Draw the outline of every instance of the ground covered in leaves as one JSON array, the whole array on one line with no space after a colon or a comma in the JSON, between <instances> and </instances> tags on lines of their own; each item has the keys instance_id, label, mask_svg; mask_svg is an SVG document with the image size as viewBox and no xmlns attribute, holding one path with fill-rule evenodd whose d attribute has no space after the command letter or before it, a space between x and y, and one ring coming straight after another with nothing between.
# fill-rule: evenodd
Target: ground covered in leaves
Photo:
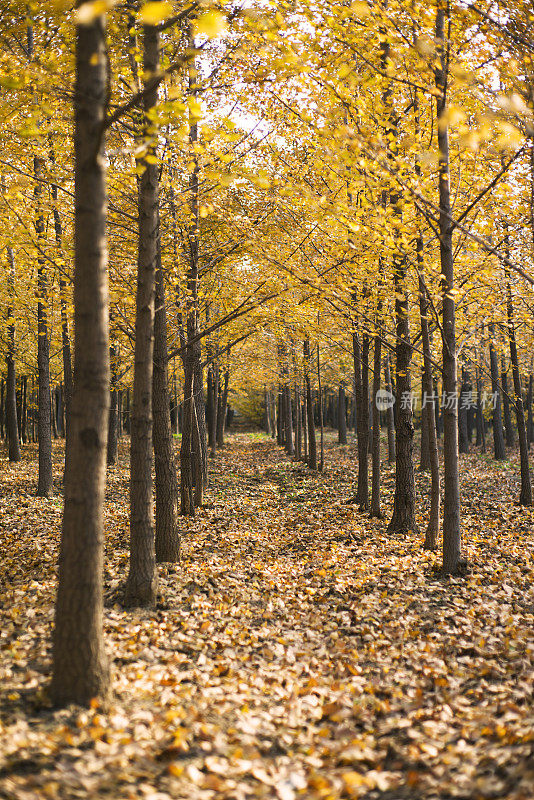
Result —
<instances>
[{"instance_id":1,"label":"ground covered in leaves","mask_svg":"<svg viewBox=\"0 0 534 800\"><path fill-rule=\"evenodd\" d=\"M352 504L356 473L354 446L327 445L327 472L317 476L289 459L262 434L241 433L212 462L206 505L194 521L183 520L183 559L178 567L160 566L161 601L155 611L124 611L116 601L128 557L128 483L126 442L122 444L120 466L108 471L105 639L113 666L114 697L109 708L51 710L46 701L61 504L60 481L51 500L35 499L36 465L33 451L17 466L2 460L0 610L0 798L149 798L153 800L217 798L358 798L391 800L438 798L530 800L534 797L533 642L534 600L534 510L515 507L518 469L514 459L498 466L487 455L462 457L464 534L470 570L466 577L442 580L433 570L440 557L421 550L422 535L389 538L385 532L394 482L393 467L384 467L385 520L370 520ZM422 528L427 508L428 475L417 474ZM60 476L61 452L56 451L56 467Z\"/></svg>"}]
</instances>

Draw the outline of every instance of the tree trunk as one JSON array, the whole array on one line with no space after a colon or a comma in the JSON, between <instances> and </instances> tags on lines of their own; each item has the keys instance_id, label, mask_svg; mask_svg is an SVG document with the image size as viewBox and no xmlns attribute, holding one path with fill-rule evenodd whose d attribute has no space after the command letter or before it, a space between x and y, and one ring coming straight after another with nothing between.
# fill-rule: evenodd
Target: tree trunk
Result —
<instances>
[{"instance_id":1,"label":"tree trunk","mask_svg":"<svg viewBox=\"0 0 534 800\"><path fill-rule=\"evenodd\" d=\"M421 390L421 445L419 470L426 471L430 469L429 433L427 416L424 410L425 398L424 381L422 375Z\"/></svg>"},{"instance_id":2,"label":"tree trunk","mask_svg":"<svg viewBox=\"0 0 534 800\"><path fill-rule=\"evenodd\" d=\"M443 392L445 399L443 418L444 446L443 555L442 569L445 574L454 574L462 567L461 548L459 469L458 448L457 375L454 286L454 267L452 243L453 230L451 218L448 127L446 123L448 67L448 47L445 42L445 11L442 5L437 9L436 22L436 39L438 43L438 64L435 70L435 81L439 95L437 102L439 163L439 205L440 256L442 279L442 340L443 362Z\"/></svg>"},{"instance_id":3,"label":"tree trunk","mask_svg":"<svg viewBox=\"0 0 534 800\"><path fill-rule=\"evenodd\" d=\"M377 335L374 338L373 384L372 393L373 415L372 438L372 486L371 497L370 516L379 518L382 517L380 503L380 414L377 404L377 394L380 389L381 363L381 330L379 327ZM377 314L381 313L380 306Z\"/></svg>"},{"instance_id":4,"label":"tree trunk","mask_svg":"<svg viewBox=\"0 0 534 800\"><path fill-rule=\"evenodd\" d=\"M395 432L394 409L394 401L391 384L390 369L389 353L387 350L386 353L384 362L385 381L385 387L392 397L393 402L390 402L386 410L387 420L388 444L388 463L395 463Z\"/></svg>"},{"instance_id":5,"label":"tree trunk","mask_svg":"<svg viewBox=\"0 0 534 800\"><path fill-rule=\"evenodd\" d=\"M193 384L194 380L192 370L186 358L185 365L184 398L182 416L182 436L180 454L180 477L181 515L194 517L193 478L192 445L193 427Z\"/></svg>"},{"instance_id":6,"label":"tree trunk","mask_svg":"<svg viewBox=\"0 0 534 800\"><path fill-rule=\"evenodd\" d=\"M308 436L308 465L310 469L317 470L317 452L314 411L311 386L310 347L309 340L305 340L303 345L304 367L304 372L306 387L307 422Z\"/></svg>"},{"instance_id":7,"label":"tree trunk","mask_svg":"<svg viewBox=\"0 0 534 800\"><path fill-rule=\"evenodd\" d=\"M302 453L302 423L301 408L300 395L297 382L294 386L295 408L296 426L294 448L295 460L300 461Z\"/></svg>"},{"instance_id":8,"label":"tree trunk","mask_svg":"<svg viewBox=\"0 0 534 800\"><path fill-rule=\"evenodd\" d=\"M529 447L534 439L533 412L532 408L533 402L533 389L534 377L531 372L529 376L529 381L527 397L527 440Z\"/></svg>"},{"instance_id":9,"label":"tree trunk","mask_svg":"<svg viewBox=\"0 0 534 800\"><path fill-rule=\"evenodd\" d=\"M103 600L102 579L104 538L103 525L109 392L109 355L107 258L105 234L106 204L105 172L103 162L104 143L101 134L107 96L107 65L103 16L97 16L90 24L76 27L76 81L74 98L75 114L75 230L74 303L75 325L75 376L67 450L64 491L65 499L59 561L59 579L53 639L53 672L50 693L53 703L60 705L75 703L88 705L93 698L106 695L110 679L103 638Z\"/></svg>"},{"instance_id":10,"label":"tree trunk","mask_svg":"<svg viewBox=\"0 0 534 800\"><path fill-rule=\"evenodd\" d=\"M64 386L65 421L65 435L68 439L70 407L73 389L71 350L67 308L67 288L65 279L60 272L59 284L60 292L62 347ZM63 229L58 207L58 199L57 184L52 184L51 188L56 245L59 257L63 258ZM52 164L56 165L54 151L51 143L50 151Z\"/></svg>"},{"instance_id":11,"label":"tree trunk","mask_svg":"<svg viewBox=\"0 0 534 800\"><path fill-rule=\"evenodd\" d=\"M173 439L170 420L170 402L168 388L168 362L167 329L164 276L161 263L161 247L158 240L157 265L155 291L155 307L152 399L153 409L153 447L154 451L156 508L155 523L155 549L157 562L178 562L180 555L180 540L178 528L178 487Z\"/></svg>"},{"instance_id":12,"label":"tree trunk","mask_svg":"<svg viewBox=\"0 0 534 800\"><path fill-rule=\"evenodd\" d=\"M353 350L354 370L356 383L357 425L358 471L358 484L356 500L361 510L367 510L369 502L368 497L368 450L369 428L368 379L368 366L369 338L365 333L360 344L359 332L353 331Z\"/></svg>"},{"instance_id":13,"label":"tree trunk","mask_svg":"<svg viewBox=\"0 0 534 800\"><path fill-rule=\"evenodd\" d=\"M16 385L15 350L15 320L14 316L15 270L14 256L12 247L8 245L7 252L9 265L8 280L9 306L7 310L7 354L6 361L7 369L6 392L6 428L8 447L9 462L18 462L21 457L19 441L19 435L17 409Z\"/></svg>"},{"instance_id":14,"label":"tree trunk","mask_svg":"<svg viewBox=\"0 0 534 800\"><path fill-rule=\"evenodd\" d=\"M220 397L220 406L217 413L217 443L218 447L224 447L224 436L227 410L227 406L229 386L229 371L225 370L223 382L223 386Z\"/></svg>"},{"instance_id":15,"label":"tree trunk","mask_svg":"<svg viewBox=\"0 0 534 800\"><path fill-rule=\"evenodd\" d=\"M469 451L468 418L468 412L472 399L472 389L470 381L470 376L466 369L462 369L462 383L460 391L458 419L459 439L459 452L466 455Z\"/></svg>"},{"instance_id":16,"label":"tree trunk","mask_svg":"<svg viewBox=\"0 0 534 800\"><path fill-rule=\"evenodd\" d=\"M499 379L498 359L496 350L494 344L494 324L488 325L489 337L489 349L493 404L492 422L494 447L494 456L495 460L505 460L506 456L501 405L501 389Z\"/></svg>"},{"instance_id":17,"label":"tree trunk","mask_svg":"<svg viewBox=\"0 0 534 800\"><path fill-rule=\"evenodd\" d=\"M286 450L289 456L293 457L294 453L293 436L292 427L293 429L292 416L292 407L290 386L286 377L284 385L284 418L285 444Z\"/></svg>"},{"instance_id":18,"label":"tree trunk","mask_svg":"<svg viewBox=\"0 0 534 800\"><path fill-rule=\"evenodd\" d=\"M347 444L347 432L346 409L346 402L345 389L343 384L340 384L338 391L338 434L338 443L343 445Z\"/></svg>"},{"instance_id":19,"label":"tree trunk","mask_svg":"<svg viewBox=\"0 0 534 800\"><path fill-rule=\"evenodd\" d=\"M21 440L25 445L28 441L28 422L27 399L27 376L22 376L22 401L21 424Z\"/></svg>"},{"instance_id":20,"label":"tree trunk","mask_svg":"<svg viewBox=\"0 0 534 800\"><path fill-rule=\"evenodd\" d=\"M513 431L510 403L510 398L508 390L507 373L505 365L504 356L501 356L501 381L503 401L504 424L506 439L506 446L510 448L514 447L515 442L514 429Z\"/></svg>"},{"instance_id":21,"label":"tree trunk","mask_svg":"<svg viewBox=\"0 0 534 800\"><path fill-rule=\"evenodd\" d=\"M320 430L320 460L318 469L322 472L324 469L325 462L324 457L324 419L322 393L321 380L320 355L319 344L317 344L317 368L318 390L319 408Z\"/></svg>"},{"instance_id":22,"label":"tree trunk","mask_svg":"<svg viewBox=\"0 0 534 800\"><path fill-rule=\"evenodd\" d=\"M432 367L430 345L430 335L428 321L428 304L425 285L422 277L423 257L423 243L422 238L418 237L417 247L418 253L420 274L419 279L419 295L420 317L423 353L423 405L422 409L423 423L426 427L428 432L428 443L431 478L431 502L429 520L425 534L424 549L433 550L437 548L440 525L440 484L439 461L435 415L435 408L432 375Z\"/></svg>"},{"instance_id":23,"label":"tree trunk","mask_svg":"<svg viewBox=\"0 0 534 800\"><path fill-rule=\"evenodd\" d=\"M143 171L138 184L138 248L133 394L131 417L130 481L130 567L124 594L124 604L128 607L151 607L155 605L157 589L157 573L155 555L155 540L153 519L152 472L152 390L154 337L155 279L158 227L158 166L153 162L157 146L157 137L151 115L157 101L157 88L150 83L150 77L158 71L159 51L158 31L155 26L144 25L143 32L144 110L145 114L144 135L147 152L139 162Z\"/></svg>"},{"instance_id":24,"label":"tree trunk","mask_svg":"<svg viewBox=\"0 0 534 800\"><path fill-rule=\"evenodd\" d=\"M482 389L481 366L481 357L477 357L476 381L477 393L476 416L477 433L476 446L480 446L482 454L486 452L485 423L483 412L482 399Z\"/></svg>"},{"instance_id":25,"label":"tree trunk","mask_svg":"<svg viewBox=\"0 0 534 800\"><path fill-rule=\"evenodd\" d=\"M206 412L208 439L208 446L211 457L215 457L216 453L217 417L217 387L218 383L217 368L210 364L207 374L207 399Z\"/></svg>"},{"instance_id":26,"label":"tree trunk","mask_svg":"<svg viewBox=\"0 0 534 800\"><path fill-rule=\"evenodd\" d=\"M398 254L395 261L394 270L396 329L396 379L397 401L395 492L393 514L388 527L388 533L405 533L417 531L415 516L415 481L413 461L413 437L414 431L412 417L410 362L412 353L409 328L408 301L405 289L405 264L402 255Z\"/></svg>"},{"instance_id":27,"label":"tree trunk","mask_svg":"<svg viewBox=\"0 0 534 800\"><path fill-rule=\"evenodd\" d=\"M117 459L118 437L118 402L117 379L117 347L114 343L110 348L110 368L111 380L110 405L108 425L107 465L110 466L116 464Z\"/></svg>"},{"instance_id":28,"label":"tree trunk","mask_svg":"<svg viewBox=\"0 0 534 800\"><path fill-rule=\"evenodd\" d=\"M48 329L47 303L48 299L48 284L44 256L38 255L38 304L37 309L38 331L38 341L37 352L39 396L38 403L38 457L39 467L37 496L46 497L51 494L53 488L51 420L50 383L49 361L50 343ZM44 169L44 160L38 156L34 156L34 169L35 183L34 194L37 211L37 215L35 224L38 243L42 249L44 244L45 223L43 213L40 205L42 193L42 177Z\"/></svg>"},{"instance_id":29,"label":"tree trunk","mask_svg":"<svg viewBox=\"0 0 534 800\"><path fill-rule=\"evenodd\" d=\"M521 487L520 491L519 504L523 506L532 506L532 491L529 467L528 446L525 422L522 391L516 342L514 312L511 285L508 277L506 289L508 333L514 392L515 408L519 442L520 456ZM506 250L509 257L508 234L506 230L505 237Z\"/></svg>"}]
</instances>

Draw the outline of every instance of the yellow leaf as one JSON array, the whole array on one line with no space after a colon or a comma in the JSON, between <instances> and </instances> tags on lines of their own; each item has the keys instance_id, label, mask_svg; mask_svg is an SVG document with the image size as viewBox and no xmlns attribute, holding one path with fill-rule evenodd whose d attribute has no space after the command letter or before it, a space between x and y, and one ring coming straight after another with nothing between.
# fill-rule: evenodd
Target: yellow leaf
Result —
<instances>
[{"instance_id":1,"label":"yellow leaf","mask_svg":"<svg viewBox=\"0 0 534 800\"><path fill-rule=\"evenodd\" d=\"M162 2L156 1L146 3L141 10L138 18L141 23L145 25L156 25L166 20L173 12L172 3L163 1Z\"/></svg>"},{"instance_id":2,"label":"yellow leaf","mask_svg":"<svg viewBox=\"0 0 534 800\"><path fill-rule=\"evenodd\" d=\"M206 36L209 38L214 38L223 32L226 28L226 18L222 13L215 11L210 11L199 17L194 23L194 30L195 34L201 34Z\"/></svg>"}]
</instances>

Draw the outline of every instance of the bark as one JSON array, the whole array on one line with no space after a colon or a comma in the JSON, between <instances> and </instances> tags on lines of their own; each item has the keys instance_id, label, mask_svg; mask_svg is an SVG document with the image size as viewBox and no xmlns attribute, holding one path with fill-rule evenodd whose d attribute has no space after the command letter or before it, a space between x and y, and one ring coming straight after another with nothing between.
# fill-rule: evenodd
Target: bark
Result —
<instances>
[{"instance_id":1,"label":"bark","mask_svg":"<svg viewBox=\"0 0 534 800\"><path fill-rule=\"evenodd\" d=\"M60 273L59 283L60 295L62 350L64 385L65 423L66 438L68 438L70 408L73 389L71 347L69 330L67 306L67 288L64 276ZM58 207L58 190L56 184L52 184L51 190L53 205L54 229L56 242L59 258L63 259L63 231L61 218ZM53 165L55 164L54 150L51 144L50 159Z\"/></svg>"},{"instance_id":2,"label":"bark","mask_svg":"<svg viewBox=\"0 0 534 800\"><path fill-rule=\"evenodd\" d=\"M215 457L216 451L217 414L217 387L218 383L216 366L210 365L207 375L207 402L206 411L208 438L208 446L211 457ZM268 420L268 409L266 412Z\"/></svg>"},{"instance_id":3,"label":"bark","mask_svg":"<svg viewBox=\"0 0 534 800\"><path fill-rule=\"evenodd\" d=\"M223 447L224 443L224 436L227 410L227 406L229 386L229 370L227 369L224 374L222 390L220 396L220 406L217 413L217 443L218 447Z\"/></svg>"},{"instance_id":4,"label":"bark","mask_svg":"<svg viewBox=\"0 0 534 800\"><path fill-rule=\"evenodd\" d=\"M428 303L425 285L420 272L419 281L419 299L423 357L423 373L422 377L423 385L423 420L428 432L428 443L431 478L431 503L429 520L425 534L424 549L434 550L437 548L440 525L440 483L439 460L435 414L435 406L433 394L432 367L430 345L430 335L428 321ZM418 238L418 255L420 252L420 270L422 266L422 239Z\"/></svg>"},{"instance_id":5,"label":"bark","mask_svg":"<svg viewBox=\"0 0 534 800\"><path fill-rule=\"evenodd\" d=\"M338 443L343 445L347 444L347 432L346 409L346 401L345 388L343 384L340 384L338 391L338 415L337 413L338 421Z\"/></svg>"},{"instance_id":6,"label":"bark","mask_svg":"<svg viewBox=\"0 0 534 800\"><path fill-rule=\"evenodd\" d=\"M458 419L459 439L459 452L466 455L469 451L468 416L468 409L472 399L472 389L470 381L470 376L467 370L462 369L462 383L460 391Z\"/></svg>"},{"instance_id":7,"label":"bark","mask_svg":"<svg viewBox=\"0 0 534 800\"><path fill-rule=\"evenodd\" d=\"M102 572L103 566L103 510L106 469L106 446L109 398L109 355L107 258L105 232L106 192L101 131L107 95L107 65L103 16L98 16L89 24L76 28L76 80L74 97L75 115L74 149L75 153L74 291L75 339L75 376L67 450L64 491L65 497L59 563L59 578L53 639L53 671L50 695L53 702L59 705L75 703L88 705L93 698L106 695L109 687L109 668L104 649Z\"/></svg>"},{"instance_id":8,"label":"bark","mask_svg":"<svg viewBox=\"0 0 534 800\"><path fill-rule=\"evenodd\" d=\"M482 393L481 362L479 357L477 361L476 380L477 394L476 417L477 432L476 445L480 447L482 454L486 452L485 422L483 413L482 398Z\"/></svg>"},{"instance_id":9,"label":"bark","mask_svg":"<svg viewBox=\"0 0 534 800\"><path fill-rule=\"evenodd\" d=\"M310 349L309 340L305 340L303 345L304 367L304 372L306 388L307 421L308 435L308 465L310 469L317 470L317 450L314 411L311 384Z\"/></svg>"},{"instance_id":10,"label":"bark","mask_svg":"<svg viewBox=\"0 0 534 800\"><path fill-rule=\"evenodd\" d=\"M413 437L414 431L412 418L410 365L412 352L409 328L408 301L405 289L405 261L399 253L395 258L394 271L396 330L396 375L397 405L395 491L393 515L388 526L388 533L405 533L417 531L415 516L415 481L413 461Z\"/></svg>"},{"instance_id":11,"label":"bark","mask_svg":"<svg viewBox=\"0 0 534 800\"><path fill-rule=\"evenodd\" d=\"M284 419L285 441L285 445L288 455L292 457L294 455L293 430L291 392L289 384L286 377L284 385Z\"/></svg>"},{"instance_id":12,"label":"bark","mask_svg":"<svg viewBox=\"0 0 534 800\"><path fill-rule=\"evenodd\" d=\"M131 418L130 479L130 567L124 594L124 604L129 607L153 607L156 601L157 579L153 517L152 474L152 392L155 300L154 295L158 229L158 167L144 158L139 162L144 169L138 184L138 249L133 392ZM155 26L144 25L143 32L144 110L145 114L144 136L149 155L153 156L158 145L149 115L157 102L157 88L149 83L150 77L158 71L159 51L158 33Z\"/></svg>"},{"instance_id":13,"label":"bark","mask_svg":"<svg viewBox=\"0 0 534 800\"><path fill-rule=\"evenodd\" d=\"M157 562L178 562L180 555L180 540L178 528L178 487L173 440L170 417L170 401L168 387L168 362L167 329L164 276L162 268L160 245L158 241L157 266L155 292L155 304L152 403L153 407L153 440L155 475L156 512L155 519L155 549Z\"/></svg>"},{"instance_id":14,"label":"bark","mask_svg":"<svg viewBox=\"0 0 534 800\"><path fill-rule=\"evenodd\" d=\"M515 442L515 437L512 422L510 403L510 397L508 387L507 371L505 366L504 357L501 357L501 381L503 404L504 425L506 440L506 446L513 449Z\"/></svg>"},{"instance_id":15,"label":"bark","mask_svg":"<svg viewBox=\"0 0 534 800\"><path fill-rule=\"evenodd\" d=\"M302 427L303 449L303 459L304 463L308 464L308 434L307 401L306 388L303 384L302 397L303 398L302 405Z\"/></svg>"},{"instance_id":16,"label":"bark","mask_svg":"<svg viewBox=\"0 0 534 800\"><path fill-rule=\"evenodd\" d=\"M532 492L528 453L528 446L523 404L523 399L516 341L513 300L509 275L506 289L507 305L508 336L513 379L515 408L519 442L520 456L521 490L520 488L519 504L523 506L532 506ZM507 256L509 251L508 235L506 231L505 238Z\"/></svg>"},{"instance_id":17,"label":"bark","mask_svg":"<svg viewBox=\"0 0 534 800\"><path fill-rule=\"evenodd\" d=\"M294 387L295 407L296 426L294 447L295 457L296 461L300 461L302 456L302 418L300 396L298 385L295 383Z\"/></svg>"},{"instance_id":18,"label":"bark","mask_svg":"<svg viewBox=\"0 0 534 800\"><path fill-rule=\"evenodd\" d=\"M26 444L28 440L28 422L27 399L27 376L22 376L22 398L21 421L21 439L24 444Z\"/></svg>"},{"instance_id":19,"label":"bark","mask_svg":"<svg viewBox=\"0 0 534 800\"><path fill-rule=\"evenodd\" d=\"M318 469L322 472L324 469L325 460L324 459L324 421L323 406L321 382L320 352L319 348L319 344L317 344L317 368L318 390L319 407L320 433L320 460Z\"/></svg>"},{"instance_id":20,"label":"bark","mask_svg":"<svg viewBox=\"0 0 534 800\"><path fill-rule=\"evenodd\" d=\"M110 347L110 369L111 379L110 406L108 424L107 465L114 465L117 460L118 436L118 400L117 379L116 364L118 355L116 343Z\"/></svg>"},{"instance_id":21,"label":"bark","mask_svg":"<svg viewBox=\"0 0 534 800\"><path fill-rule=\"evenodd\" d=\"M185 371L184 396L182 418L182 436L180 454L180 481L181 515L194 517L193 478L192 451L193 419L193 382L194 380L192 371L188 366Z\"/></svg>"},{"instance_id":22,"label":"bark","mask_svg":"<svg viewBox=\"0 0 534 800\"><path fill-rule=\"evenodd\" d=\"M359 332L353 331L353 348L354 370L356 382L357 426L358 472L358 483L356 501L359 505L360 510L367 510L369 504L368 473L369 408L368 397L368 366L369 338L365 333L360 344Z\"/></svg>"},{"instance_id":23,"label":"bark","mask_svg":"<svg viewBox=\"0 0 534 800\"><path fill-rule=\"evenodd\" d=\"M199 357L196 366L197 368L194 377L193 432L193 438L192 442L193 450L193 470L194 502L196 507L201 507L203 503L203 491L207 484L207 457L206 436L205 413L202 376Z\"/></svg>"},{"instance_id":24,"label":"bark","mask_svg":"<svg viewBox=\"0 0 534 800\"><path fill-rule=\"evenodd\" d=\"M380 413L376 404L377 393L380 389L381 363L381 329L374 338L373 386L372 389L373 411L372 442L372 486L371 497L370 516L379 518L382 517L380 503ZM381 314L380 307L378 313Z\"/></svg>"},{"instance_id":25,"label":"bark","mask_svg":"<svg viewBox=\"0 0 534 800\"><path fill-rule=\"evenodd\" d=\"M534 376L530 372L529 379L527 398L527 439L529 447L534 439L533 412L532 406L533 404L533 392Z\"/></svg>"},{"instance_id":26,"label":"bark","mask_svg":"<svg viewBox=\"0 0 534 800\"><path fill-rule=\"evenodd\" d=\"M9 266L8 279L9 306L7 312L7 352L6 363L7 369L6 392L6 428L8 447L8 457L10 462L18 462L21 457L19 439L19 430L17 410L15 352L14 292L15 268L14 256L12 247L8 246L7 250Z\"/></svg>"},{"instance_id":27,"label":"bark","mask_svg":"<svg viewBox=\"0 0 534 800\"><path fill-rule=\"evenodd\" d=\"M395 463L395 432L394 409L394 405L392 402L386 410L387 420L388 446L388 463ZM390 369L389 352L386 352L384 364L385 389L392 395L392 388L390 374Z\"/></svg>"},{"instance_id":28,"label":"bark","mask_svg":"<svg viewBox=\"0 0 534 800\"><path fill-rule=\"evenodd\" d=\"M46 497L51 494L53 487L51 425L50 380L49 364L50 342L49 338L47 306L48 300L48 282L46 272L46 264L44 256L38 255L38 304L37 309L38 331L37 361L38 365L38 458L39 466L37 496ZM35 183L34 194L37 210L37 215L35 225L38 243L42 249L44 244L45 222L41 207L42 185L41 181L44 170L44 160L39 156L34 156L34 169Z\"/></svg>"},{"instance_id":29,"label":"bark","mask_svg":"<svg viewBox=\"0 0 534 800\"><path fill-rule=\"evenodd\" d=\"M421 391L421 444L419 470L426 471L430 469L429 434L427 416L424 409L425 398L424 397L424 382L422 378Z\"/></svg>"},{"instance_id":30,"label":"bark","mask_svg":"<svg viewBox=\"0 0 534 800\"><path fill-rule=\"evenodd\" d=\"M506 453L503 428L501 404L501 389L499 381L498 358L494 343L494 324L488 325L489 335L489 344L490 370L492 387L493 405L492 421L494 448L494 456L495 460L506 460Z\"/></svg>"},{"instance_id":31,"label":"bark","mask_svg":"<svg viewBox=\"0 0 534 800\"><path fill-rule=\"evenodd\" d=\"M458 463L457 377L457 366L454 288L454 267L453 256L449 169L449 150L448 127L444 120L447 103L448 52L445 41L445 11L443 7L438 7L436 18L436 39L438 43L438 63L435 70L435 82L439 95L437 102L439 163L439 205L440 256L442 279L442 340L443 362L443 392L446 399L443 416L444 450L443 549L442 569L445 574L455 573L462 568L460 516L460 493Z\"/></svg>"}]
</instances>

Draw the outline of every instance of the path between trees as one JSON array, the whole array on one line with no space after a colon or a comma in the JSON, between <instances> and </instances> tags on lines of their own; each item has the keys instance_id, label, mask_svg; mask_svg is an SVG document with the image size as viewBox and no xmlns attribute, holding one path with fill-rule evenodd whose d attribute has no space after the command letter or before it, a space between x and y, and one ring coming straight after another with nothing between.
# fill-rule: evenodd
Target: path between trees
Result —
<instances>
[{"instance_id":1,"label":"path between trees","mask_svg":"<svg viewBox=\"0 0 534 800\"><path fill-rule=\"evenodd\" d=\"M183 561L179 567L160 566L163 601L156 611L124 611L115 600L128 568L128 454L123 442L119 467L110 469L106 505L106 644L114 666L114 700L108 709L50 711L45 693L50 665L49 643L61 509L59 492L49 501L32 496L34 461L3 465L5 491L0 503L3 549L0 610L0 798L62 797L167 798L415 798L502 798L524 800L532 796L534 732L531 699L533 671L534 574L532 533L534 511L513 506L517 490L516 465L468 457L462 460L464 532L471 571L465 578L438 580L431 568L440 558L421 550L421 537L386 537L386 520L370 520L349 502L356 480L355 449L327 443L327 472L319 476L292 462L262 434L237 433L213 462L205 506L194 520L183 520ZM395 472L385 465L384 492L389 515ZM427 492L420 492L421 530L423 521ZM420 487L430 479L418 473Z\"/></svg>"}]
</instances>

